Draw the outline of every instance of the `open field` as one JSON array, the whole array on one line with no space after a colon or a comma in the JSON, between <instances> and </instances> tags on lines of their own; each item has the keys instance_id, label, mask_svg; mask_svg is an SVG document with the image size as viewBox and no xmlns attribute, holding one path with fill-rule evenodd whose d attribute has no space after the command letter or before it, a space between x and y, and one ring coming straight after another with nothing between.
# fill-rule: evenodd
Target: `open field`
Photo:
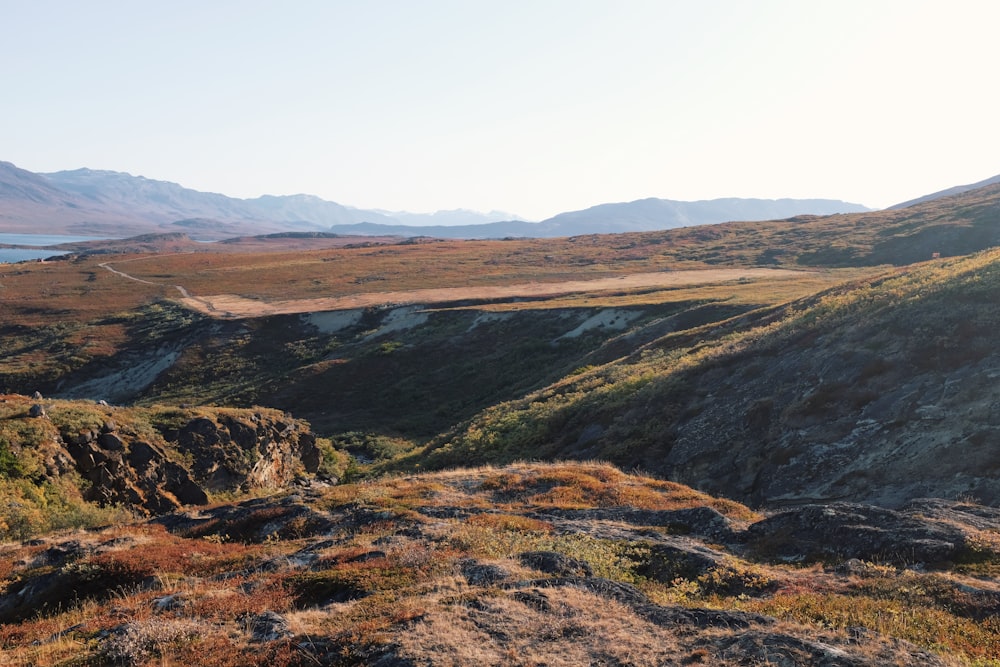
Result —
<instances>
[{"instance_id":1,"label":"open field","mask_svg":"<svg viewBox=\"0 0 1000 667\"><path fill-rule=\"evenodd\" d=\"M630 274L615 278L539 283L524 283L500 286L456 287L389 292L363 292L348 296L263 302L234 295L223 294L181 298L180 303L212 317L242 318L284 314L345 310L390 304L435 304L472 300L499 300L540 299L576 294L591 294L610 291L619 292L650 288L684 288L730 281L750 281L756 279L771 281L798 277L802 272L776 269L708 269L670 272Z\"/></svg>"},{"instance_id":2,"label":"open field","mask_svg":"<svg viewBox=\"0 0 1000 667\"><path fill-rule=\"evenodd\" d=\"M0 265L0 305L8 322L32 327L88 323L162 299L196 298L186 304L204 313L210 306L242 316L258 313L303 312L389 303L431 303L470 299L495 302L528 297L516 307L537 307L554 299L579 306L584 295L592 306L605 299L619 306L627 293L631 302L654 303L675 298L677 294L656 293L694 285L708 289L719 283L749 278L761 303L795 298L851 278L876 272L877 268L807 271L763 270L739 263L726 269L706 263L680 261L615 237L577 239L431 242L382 246L289 251L283 248L264 252L218 252L219 243L204 251L82 256L69 260ZM289 303L312 299L328 300L311 304ZM742 292L745 285L735 285L731 292ZM131 275L131 281L111 270Z\"/></svg>"}]
</instances>

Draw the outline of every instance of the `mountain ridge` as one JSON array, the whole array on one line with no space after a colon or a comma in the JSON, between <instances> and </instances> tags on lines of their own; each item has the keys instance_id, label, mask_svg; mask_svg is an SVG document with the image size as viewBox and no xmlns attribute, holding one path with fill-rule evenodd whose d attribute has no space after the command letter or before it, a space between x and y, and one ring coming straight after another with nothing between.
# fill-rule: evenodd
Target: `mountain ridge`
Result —
<instances>
[{"instance_id":1,"label":"mountain ridge","mask_svg":"<svg viewBox=\"0 0 1000 667\"><path fill-rule=\"evenodd\" d=\"M731 198L687 202L650 198L628 202L601 204L587 209L566 212L539 222L528 222L515 216L501 221L502 212L477 213L459 209L422 214L353 208L312 195L264 195L250 199L239 199L217 193L196 191L178 184L110 170L79 169L37 174L5 162L0 170L0 219L10 231L36 230L40 223L62 233L126 236L170 231L176 223L200 219L206 223L190 229L203 240L218 240L233 235L232 228L214 228L210 221L218 221L221 227L239 224L244 235L299 231L324 231L355 235L432 236L442 238L550 237L655 230L736 220L768 220L807 214L819 215L865 211L865 207L836 200L750 199Z\"/></svg>"},{"instance_id":2,"label":"mountain ridge","mask_svg":"<svg viewBox=\"0 0 1000 667\"><path fill-rule=\"evenodd\" d=\"M784 219L804 215L825 215L867 212L871 210L861 205L830 199L789 199L724 198L689 202L651 197L627 202L607 203L576 211L565 212L538 222L508 221L469 226L421 226L415 227L387 226L371 223L335 226L330 229L336 233L366 235L409 234L413 235L480 239L514 237L542 238L599 234L654 231L735 221L763 221Z\"/></svg>"}]
</instances>

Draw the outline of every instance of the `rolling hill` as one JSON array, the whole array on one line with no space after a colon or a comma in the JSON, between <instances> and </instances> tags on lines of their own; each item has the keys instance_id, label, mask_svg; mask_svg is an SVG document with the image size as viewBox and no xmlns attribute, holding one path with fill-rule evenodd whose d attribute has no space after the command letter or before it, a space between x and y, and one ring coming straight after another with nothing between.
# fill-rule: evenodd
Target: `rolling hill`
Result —
<instances>
[{"instance_id":1,"label":"rolling hill","mask_svg":"<svg viewBox=\"0 0 1000 667\"><path fill-rule=\"evenodd\" d=\"M292 490L265 497L215 503L141 522L127 522L0 544L0 623L4 624L0 658L13 664L195 664L215 667L337 665L455 665L708 664L732 667L754 664L929 667L988 663L1000 657L1000 635L994 617L1000 595L989 579L997 563L997 512L971 503L924 503L900 512L844 504L762 517L739 504L706 496L686 487L598 464L523 464L500 468L477 468L342 484L303 480ZM925 560L932 569L906 567L904 553Z\"/></svg>"}]
</instances>

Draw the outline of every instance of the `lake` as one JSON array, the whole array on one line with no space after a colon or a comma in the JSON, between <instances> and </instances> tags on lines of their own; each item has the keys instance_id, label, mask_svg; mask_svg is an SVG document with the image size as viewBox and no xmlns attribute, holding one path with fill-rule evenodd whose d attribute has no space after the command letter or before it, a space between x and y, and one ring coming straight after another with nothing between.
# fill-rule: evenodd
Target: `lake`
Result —
<instances>
[{"instance_id":1,"label":"lake","mask_svg":"<svg viewBox=\"0 0 1000 667\"><path fill-rule=\"evenodd\" d=\"M105 237L79 236L44 234L0 233L0 244L17 245L50 246L59 244L95 240L99 240ZM22 261L41 259L66 254L66 251L54 250L0 248L0 263L10 263Z\"/></svg>"}]
</instances>

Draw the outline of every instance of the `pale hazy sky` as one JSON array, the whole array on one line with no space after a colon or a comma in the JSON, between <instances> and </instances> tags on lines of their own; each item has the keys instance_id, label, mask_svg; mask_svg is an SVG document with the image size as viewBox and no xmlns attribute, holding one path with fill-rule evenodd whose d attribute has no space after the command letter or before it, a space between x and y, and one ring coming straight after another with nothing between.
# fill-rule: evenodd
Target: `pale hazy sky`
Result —
<instances>
[{"instance_id":1,"label":"pale hazy sky","mask_svg":"<svg viewBox=\"0 0 1000 667\"><path fill-rule=\"evenodd\" d=\"M502 209L534 220L600 203L651 197L690 200L724 197L824 197L879 207L1000 173L1000 90L998 84L1000 0L279 0L0 0L0 159L39 172L85 167L122 171L237 197L308 192L350 206L421 212L453 208Z\"/></svg>"}]
</instances>

